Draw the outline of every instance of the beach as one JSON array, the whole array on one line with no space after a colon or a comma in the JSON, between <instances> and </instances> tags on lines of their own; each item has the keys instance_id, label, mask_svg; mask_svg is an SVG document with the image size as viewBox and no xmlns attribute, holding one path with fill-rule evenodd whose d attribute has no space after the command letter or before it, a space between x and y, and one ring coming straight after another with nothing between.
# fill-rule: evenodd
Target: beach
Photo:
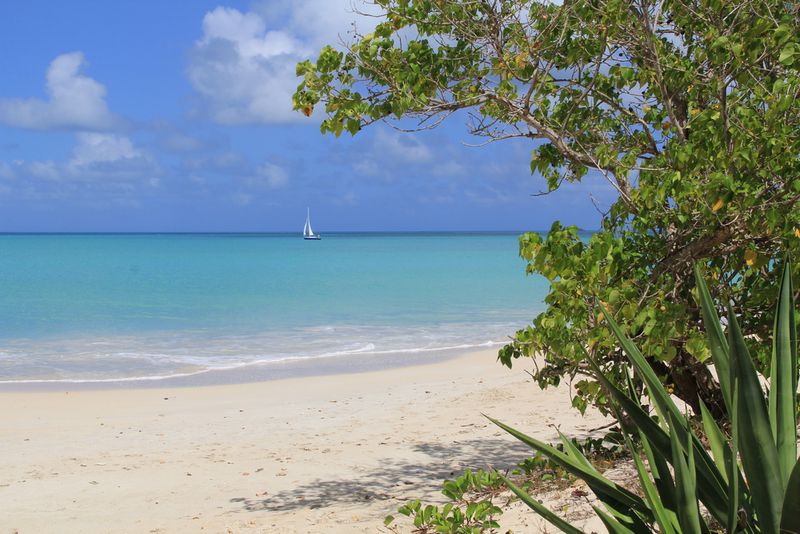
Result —
<instances>
[{"instance_id":1,"label":"beach","mask_svg":"<svg viewBox=\"0 0 800 534\"><path fill-rule=\"evenodd\" d=\"M525 373L523 361L511 371L496 362L496 350L485 350L434 363L348 374L312 376L248 383L178 387L83 388L68 384L28 390L0 392L4 415L0 433L0 532L121 532L381 532L384 517L411 498L442 504L441 483L468 468L512 468L531 451L489 423L480 413L497 417L541 440L556 441L558 428L567 435L581 437L607 422L596 412L583 417L571 407L568 386L541 391ZM500 518L503 531L539 531L542 521L517 506ZM411 531L411 523L402 517L399 532Z\"/></svg>"}]
</instances>

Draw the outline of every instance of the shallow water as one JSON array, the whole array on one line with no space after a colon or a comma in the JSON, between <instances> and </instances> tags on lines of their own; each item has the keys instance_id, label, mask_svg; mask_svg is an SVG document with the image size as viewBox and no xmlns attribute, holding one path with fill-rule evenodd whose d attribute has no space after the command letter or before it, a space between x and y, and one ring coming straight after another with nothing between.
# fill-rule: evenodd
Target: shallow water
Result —
<instances>
[{"instance_id":1,"label":"shallow water","mask_svg":"<svg viewBox=\"0 0 800 534\"><path fill-rule=\"evenodd\" d=\"M364 359L395 355L429 353L432 358L456 350L499 345L542 310L547 281L524 275L524 263L517 256L517 234L331 234L314 243L291 234L142 234L0 235L0 381L111 381L171 377L258 364L340 357Z\"/></svg>"}]
</instances>

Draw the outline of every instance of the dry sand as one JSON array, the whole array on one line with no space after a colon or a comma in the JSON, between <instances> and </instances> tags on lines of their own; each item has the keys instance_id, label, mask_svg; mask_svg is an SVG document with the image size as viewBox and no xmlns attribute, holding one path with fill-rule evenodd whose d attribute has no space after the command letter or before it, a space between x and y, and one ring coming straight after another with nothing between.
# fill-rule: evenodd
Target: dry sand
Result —
<instances>
[{"instance_id":1,"label":"dry sand","mask_svg":"<svg viewBox=\"0 0 800 534\"><path fill-rule=\"evenodd\" d=\"M556 440L554 425L569 435L582 436L605 422L597 413L582 417L571 407L567 388L540 391L520 368L506 370L495 361L495 351L483 351L444 362L356 374L308 377L246 384L194 387L100 390L0 392L0 533L189 532L381 532L383 518L411 497L442 502L441 482L466 468L511 467L530 451L481 417L480 412L491 414L542 440ZM541 530L541 521L517 508L501 517L501 525L516 532ZM406 520L399 531L411 531Z\"/></svg>"}]
</instances>

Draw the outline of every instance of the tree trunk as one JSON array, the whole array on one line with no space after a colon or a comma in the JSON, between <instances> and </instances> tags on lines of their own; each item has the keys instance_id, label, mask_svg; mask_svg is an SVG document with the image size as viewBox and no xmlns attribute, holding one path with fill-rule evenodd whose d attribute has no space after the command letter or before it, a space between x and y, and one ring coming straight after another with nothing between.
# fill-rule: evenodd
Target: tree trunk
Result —
<instances>
[{"instance_id":1,"label":"tree trunk","mask_svg":"<svg viewBox=\"0 0 800 534\"><path fill-rule=\"evenodd\" d=\"M700 415L700 399L704 404L717 421L727 418L727 412L720 387L706 365L696 360L682 350L677 357L671 362L669 372L669 379L674 386L674 394L689 405L695 414Z\"/></svg>"}]
</instances>

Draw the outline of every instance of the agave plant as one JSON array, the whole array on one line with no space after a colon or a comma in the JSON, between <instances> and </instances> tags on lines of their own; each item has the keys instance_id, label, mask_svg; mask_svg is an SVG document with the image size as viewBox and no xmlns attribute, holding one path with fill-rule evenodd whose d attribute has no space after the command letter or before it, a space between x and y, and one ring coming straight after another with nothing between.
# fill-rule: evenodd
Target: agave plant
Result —
<instances>
[{"instance_id":1,"label":"agave plant","mask_svg":"<svg viewBox=\"0 0 800 534\"><path fill-rule=\"evenodd\" d=\"M765 394L733 311L728 308L727 339L706 284L696 268L695 275L708 342L730 419L730 438L703 405L700 413L709 451L694 432L689 419L675 404L654 371L631 340L626 337L610 313L605 313L605 319L624 350L634 371L646 388L647 396L656 413L653 417L643 405L629 378L627 388L617 387L589 357L595 375L608 392L618 415L624 414L635 424L637 436L626 433L641 488L641 497L606 478L562 434L563 452L491 418L494 423L586 482L605 508L594 507L595 512L611 533L649 532L657 528L662 533L702 533L718 530L729 532L800 533L800 462L797 457L797 398L798 376L797 343L790 267L788 260L784 266L775 319L769 393ZM531 508L562 531L572 534L582 532L555 514L510 481L505 479L510 489Z\"/></svg>"}]
</instances>

